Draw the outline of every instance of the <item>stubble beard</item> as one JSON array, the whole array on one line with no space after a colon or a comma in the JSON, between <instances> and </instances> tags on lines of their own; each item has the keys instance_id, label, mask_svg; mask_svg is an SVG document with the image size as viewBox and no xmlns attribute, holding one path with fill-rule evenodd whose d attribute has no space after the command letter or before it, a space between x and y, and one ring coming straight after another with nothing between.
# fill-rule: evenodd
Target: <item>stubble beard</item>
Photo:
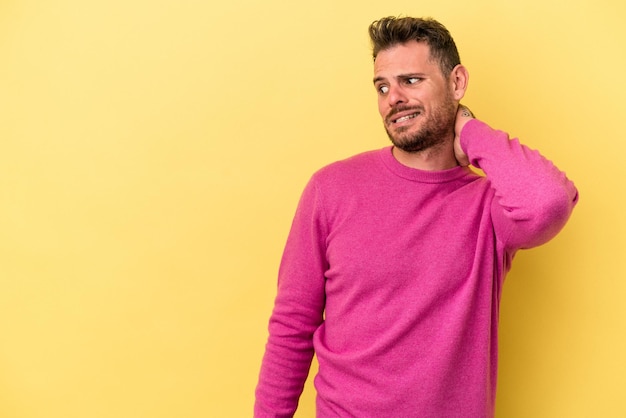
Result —
<instances>
[{"instance_id":1,"label":"stubble beard","mask_svg":"<svg viewBox=\"0 0 626 418\"><path fill-rule=\"evenodd\" d=\"M428 149L440 146L454 137L454 127L456 111L456 103L448 96L445 101L440 105L433 109L432 113L422 122L422 125L417 132L409 132L414 127L410 126L398 128L393 134L390 130L385 122L385 129L393 145L398 148L406 152L413 153L418 153ZM415 110L420 111L420 115L416 118L423 118L423 108L403 107L395 109L393 113L402 112L408 110Z\"/></svg>"}]
</instances>

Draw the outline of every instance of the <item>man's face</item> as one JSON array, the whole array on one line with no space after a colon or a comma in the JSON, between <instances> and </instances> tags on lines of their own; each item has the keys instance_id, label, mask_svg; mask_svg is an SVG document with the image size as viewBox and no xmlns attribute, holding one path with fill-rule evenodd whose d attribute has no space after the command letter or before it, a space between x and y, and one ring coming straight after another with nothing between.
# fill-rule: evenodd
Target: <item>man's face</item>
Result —
<instances>
[{"instance_id":1,"label":"man's face","mask_svg":"<svg viewBox=\"0 0 626 418\"><path fill-rule=\"evenodd\" d=\"M378 95L378 107L386 130L393 144L406 152L418 152L452 140L454 136L454 125L457 103L453 98L452 92L453 88L448 78L443 75L437 63L430 60L429 45L412 41L405 44L400 44L382 51L377 55L374 66L374 82Z\"/></svg>"}]
</instances>

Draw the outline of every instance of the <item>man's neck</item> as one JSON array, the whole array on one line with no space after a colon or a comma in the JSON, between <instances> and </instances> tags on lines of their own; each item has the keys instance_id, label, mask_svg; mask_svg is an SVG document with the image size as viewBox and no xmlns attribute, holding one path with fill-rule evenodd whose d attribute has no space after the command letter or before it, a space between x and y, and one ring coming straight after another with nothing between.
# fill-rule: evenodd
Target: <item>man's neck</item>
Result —
<instances>
[{"instance_id":1,"label":"man's neck","mask_svg":"<svg viewBox=\"0 0 626 418\"><path fill-rule=\"evenodd\" d=\"M437 171L449 169L459 165L455 157L452 142L447 142L438 146L429 148L419 152L408 152L395 147L392 150L393 155L397 161L406 166L425 171Z\"/></svg>"}]
</instances>

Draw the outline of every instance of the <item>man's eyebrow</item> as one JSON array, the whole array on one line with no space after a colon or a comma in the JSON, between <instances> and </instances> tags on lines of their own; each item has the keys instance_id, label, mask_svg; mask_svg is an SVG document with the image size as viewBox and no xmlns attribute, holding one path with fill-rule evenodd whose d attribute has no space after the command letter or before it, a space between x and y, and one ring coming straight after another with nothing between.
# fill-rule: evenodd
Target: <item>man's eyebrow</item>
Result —
<instances>
[{"instance_id":1,"label":"man's eyebrow","mask_svg":"<svg viewBox=\"0 0 626 418\"><path fill-rule=\"evenodd\" d=\"M405 79L415 77L421 78L425 78L427 74L421 73L407 73L405 74L400 74L394 77L394 78L399 79ZM373 83L375 84L379 82L387 80L385 79L387 78L380 76L373 78Z\"/></svg>"},{"instance_id":2,"label":"man's eyebrow","mask_svg":"<svg viewBox=\"0 0 626 418\"><path fill-rule=\"evenodd\" d=\"M422 73L409 73L407 74L402 74L397 77L400 78L405 78L403 79L416 77L421 78L425 78L426 76L426 74Z\"/></svg>"}]
</instances>

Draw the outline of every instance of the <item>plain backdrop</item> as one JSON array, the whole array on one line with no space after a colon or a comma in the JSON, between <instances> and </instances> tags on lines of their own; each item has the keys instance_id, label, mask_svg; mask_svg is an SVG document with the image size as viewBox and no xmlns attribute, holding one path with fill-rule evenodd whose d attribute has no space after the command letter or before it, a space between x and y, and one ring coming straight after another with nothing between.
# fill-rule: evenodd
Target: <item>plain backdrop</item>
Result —
<instances>
[{"instance_id":1,"label":"plain backdrop","mask_svg":"<svg viewBox=\"0 0 626 418\"><path fill-rule=\"evenodd\" d=\"M624 201L626 170L624 133L626 80L626 8L621 0L431 1L319 0L311 3L282 0L207 1L174 0L4 0L0 5L0 416L8 418L186 418L251 416L255 388L276 288L276 272L300 191L314 171L332 161L389 144L377 114L367 25L386 15L433 16L449 27L471 76L465 103L485 122L542 151L574 180L582 196L570 222L558 237L543 247L519 253L505 285L501 312L498 417L626 417L626 290ZM314 389L308 381L297 417L314 417Z\"/></svg>"}]
</instances>

